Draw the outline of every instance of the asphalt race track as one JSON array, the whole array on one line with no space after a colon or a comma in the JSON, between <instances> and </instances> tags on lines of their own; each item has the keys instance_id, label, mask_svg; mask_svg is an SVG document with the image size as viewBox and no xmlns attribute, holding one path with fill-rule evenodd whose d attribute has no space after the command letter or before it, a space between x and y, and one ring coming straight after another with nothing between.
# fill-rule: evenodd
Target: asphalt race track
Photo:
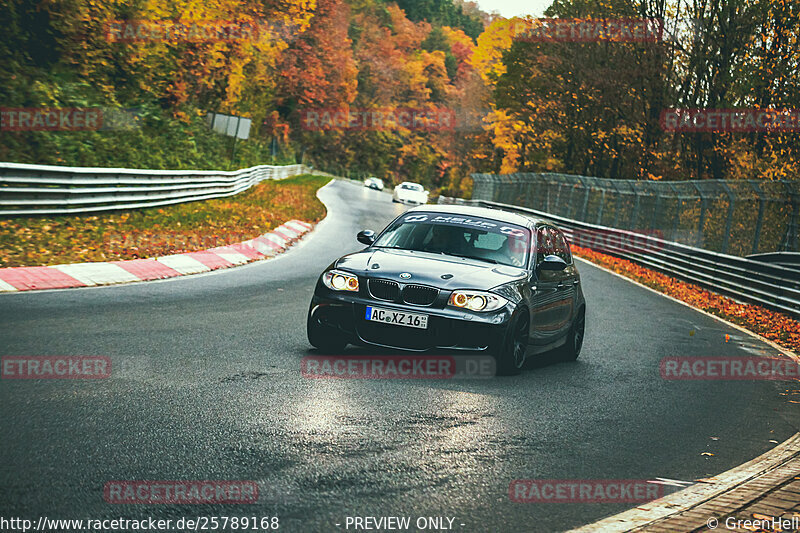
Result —
<instances>
[{"instance_id":1,"label":"asphalt race track","mask_svg":"<svg viewBox=\"0 0 800 533\"><path fill-rule=\"evenodd\" d=\"M390 196L346 182L336 182L319 193L329 207L329 217L305 242L279 258L211 274L123 286L0 295L0 355L104 355L112 358L112 377L104 380L3 380L0 384L0 515L33 518L173 518L218 515L279 516L282 531L345 531L346 516L454 516L453 531L559 531L584 524L631 507L624 504L522 504L509 501L508 486L513 479L649 479L660 477L689 481L717 474L759 455L798 431L799 411L780 394L792 385L779 382L664 381L659 375L659 360L665 356L772 355L774 349L721 323L583 262L579 264L588 306L586 340L582 356L576 363L555 363L545 358L513 378L461 380L313 380L300 375L300 358L314 353L305 337L305 318L316 277L336 257L359 248L355 235L359 229L378 229L403 210ZM260 488L259 503L250 505L111 505L102 500L107 480L154 480L256 480ZM349 353L371 354L351 347Z\"/></svg>"}]
</instances>

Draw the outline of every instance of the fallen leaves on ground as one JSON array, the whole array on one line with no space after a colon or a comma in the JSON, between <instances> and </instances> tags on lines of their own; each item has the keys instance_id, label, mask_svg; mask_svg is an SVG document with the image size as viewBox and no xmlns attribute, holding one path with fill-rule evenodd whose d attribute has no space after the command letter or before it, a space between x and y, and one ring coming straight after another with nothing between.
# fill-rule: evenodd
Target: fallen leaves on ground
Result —
<instances>
[{"instance_id":1,"label":"fallen leaves on ground","mask_svg":"<svg viewBox=\"0 0 800 533\"><path fill-rule=\"evenodd\" d=\"M0 220L0 267L43 266L70 263L138 259L200 250L238 243L266 233L292 218L314 223L324 216L325 208L316 197L316 192L329 178L306 175L278 181L265 181L234 197L139 210L98 215L47 217L20 217Z\"/></svg>"}]
</instances>

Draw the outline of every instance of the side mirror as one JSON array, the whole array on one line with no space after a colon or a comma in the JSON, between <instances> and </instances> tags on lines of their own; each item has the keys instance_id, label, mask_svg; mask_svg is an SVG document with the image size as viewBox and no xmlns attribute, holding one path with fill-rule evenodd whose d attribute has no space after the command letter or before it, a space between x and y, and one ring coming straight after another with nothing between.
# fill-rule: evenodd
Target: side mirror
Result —
<instances>
[{"instance_id":1,"label":"side mirror","mask_svg":"<svg viewBox=\"0 0 800 533\"><path fill-rule=\"evenodd\" d=\"M559 271L564 270L567 266L566 262L561 258L555 255L547 255L542 262L538 265L537 269L544 271Z\"/></svg>"},{"instance_id":2,"label":"side mirror","mask_svg":"<svg viewBox=\"0 0 800 533\"><path fill-rule=\"evenodd\" d=\"M375 232L371 230L363 230L357 234L357 241L368 246L373 244L375 240Z\"/></svg>"}]
</instances>

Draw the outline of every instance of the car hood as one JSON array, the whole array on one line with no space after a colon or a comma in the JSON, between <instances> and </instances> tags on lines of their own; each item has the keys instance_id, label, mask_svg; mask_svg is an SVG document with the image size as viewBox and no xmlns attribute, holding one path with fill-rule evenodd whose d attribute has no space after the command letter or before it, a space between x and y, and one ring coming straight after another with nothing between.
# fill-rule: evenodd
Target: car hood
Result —
<instances>
[{"instance_id":1,"label":"car hood","mask_svg":"<svg viewBox=\"0 0 800 533\"><path fill-rule=\"evenodd\" d=\"M448 290L461 289L487 290L525 276L525 271L515 267L492 264L474 260L416 251L372 248L367 249L340 258L336 263L337 267L371 278L391 279L403 283L416 283ZM411 274L410 278L400 278L401 273Z\"/></svg>"}]
</instances>

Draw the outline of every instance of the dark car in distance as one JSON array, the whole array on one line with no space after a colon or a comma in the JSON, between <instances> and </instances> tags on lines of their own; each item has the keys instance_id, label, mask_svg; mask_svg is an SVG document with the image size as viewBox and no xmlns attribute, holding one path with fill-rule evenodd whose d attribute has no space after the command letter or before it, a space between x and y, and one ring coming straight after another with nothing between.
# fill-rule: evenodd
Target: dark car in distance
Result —
<instances>
[{"instance_id":1,"label":"dark car in distance","mask_svg":"<svg viewBox=\"0 0 800 533\"><path fill-rule=\"evenodd\" d=\"M578 272L562 231L545 221L506 211L469 206L427 205L407 210L377 235L367 229L356 236L367 248L341 257L326 268L316 284L307 319L307 331L310 344L326 353L341 351L349 344L416 351L443 350L487 353L495 357L499 374L519 373L529 355L555 350L565 360L576 360L582 348L585 324L585 303Z\"/></svg>"}]
</instances>

